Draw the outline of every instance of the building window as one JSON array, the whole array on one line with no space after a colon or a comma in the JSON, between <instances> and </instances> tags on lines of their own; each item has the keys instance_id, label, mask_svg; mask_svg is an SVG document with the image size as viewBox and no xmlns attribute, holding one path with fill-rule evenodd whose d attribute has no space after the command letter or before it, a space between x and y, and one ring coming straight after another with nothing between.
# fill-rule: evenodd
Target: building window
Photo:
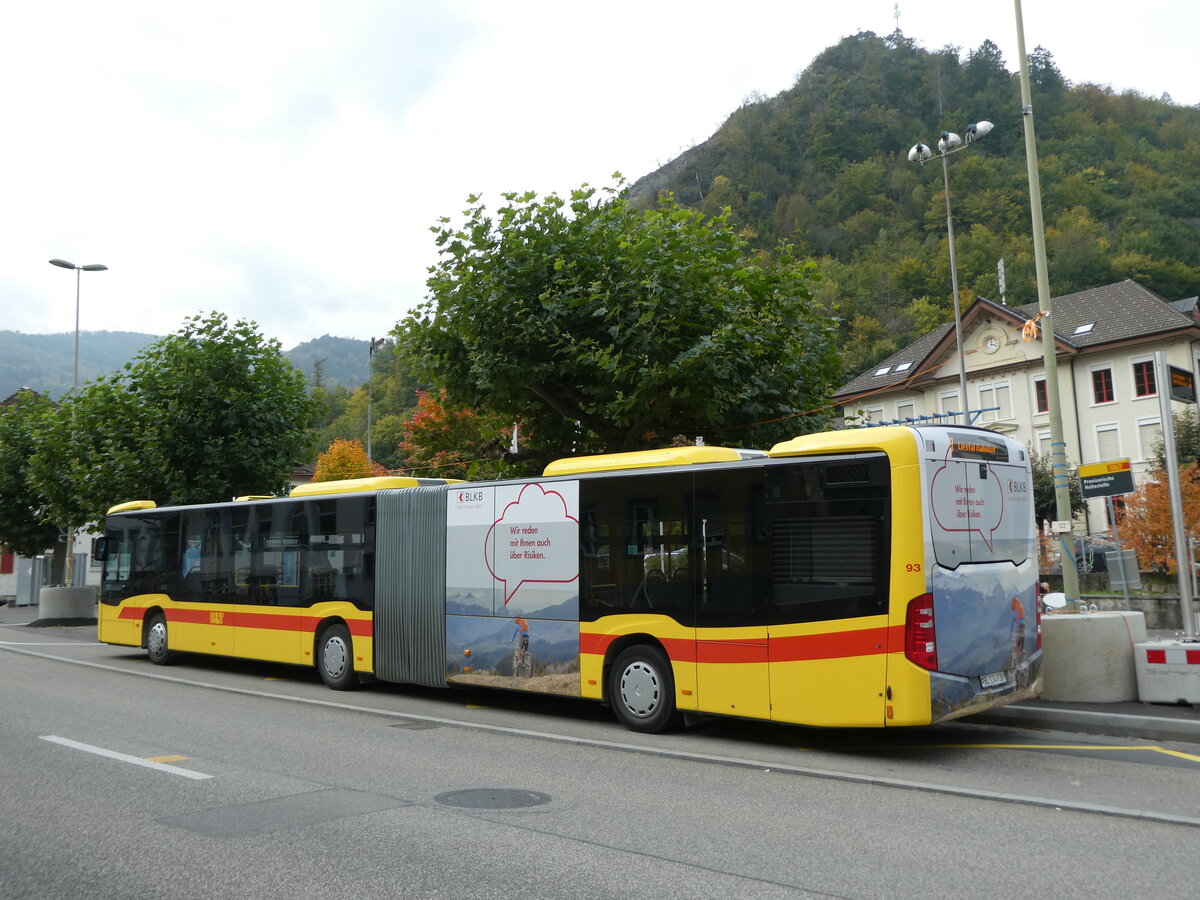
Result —
<instances>
[{"instance_id":1,"label":"building window","mask_svg":"<svg viewBox=\"0 0 1200 900\"><path fill-rule=\"evenodd\" d=\"M1140 459L1144 461L1154 460L1156 448L1162 440L1162 431L1159 419L1139 421L1137 425L1140 454Z\"/></svg>"},{"instance_id":2,"label":"building window","mask_svg":"<svg viewBox=\"0 0 1200 900\"><path fill-rule=\"evenodd\" d=\"M1034 380L1035 408L1035 412L1040 413L1047 413L1049 410L1048 393L1047 383L1045 378L1039 378Z\"/></svg>"},{"instance_id":3,"label":"building window","mask_svg":"<svg viewBox=\"0 0 1200 900\"><path fill-rule=\"evenodd\" d=\"M1048 459L1051 455L1052 451L1052 434L1048 431L1043 431L1036 434L1036 441L1037 445L1036 450L1038 456L1044 459Z\"/></svg>"},{"instance_id":4,"label":"building window","mask_svg":"<svg viewBox=\"0 0 1200 900\"><path fill-rule=\"evenodd\" d=\"M981 409L980 421L987 422L1010 419L1012 418L1012 410L1009 384L1005 382L988 385L984 385L979 388L980 409Z\"/></svg>"},{"instance_id":5,"label":"building window","mask_svg":"<svg viewBox=\"0 0 1200 900\"><path fill-rule=\"evenodd\" d=\"M957 415L963 413L960 407L959 396L956 390L939 394L939 403L938 412L942 415Z\"/></svg>"},{"instance_id":6,"label":"building window","mask_svg":"<svg viewBox=\"0 0 1200 900\"><path fill-rule=\"evenodd\" d=\"M1115 401L1112 372L1111 368L1104 368L1092 370L1093 399L1095 404L1111 403Z\"/></svg>"},{"instance_id":7,"label":"building window","mask_svg":"<svg viewBox=\"0 0 1200 900\"><path fill-rule=\"evenodd\" d=\"M1154 363L1150 360L1133 363L1133 372L1136 397L1148 397L1157 395Z\"/></svg>"},{"instance_id":8,"label":"building window","mask_svg":"<svg viewBox=\"0 0 1200 900\"><path fill-rule=\"evenodd\" d=\"M900 420L914 419L916 415L915 401L911 400L898 401L896 406L897 416Z\"/></svg>"},{"instance_id":9,"label":"building window","mask_svg":"<svg viewBox=\"0 0 1200 900\"><path fill-rule=\"evenodd\" d=\"M1096 426L1096 442L1098 457L1098 461L1116 460L1121 458L1120 445L1119 426L1115 423Z\"/></svg>"}]
</instances>

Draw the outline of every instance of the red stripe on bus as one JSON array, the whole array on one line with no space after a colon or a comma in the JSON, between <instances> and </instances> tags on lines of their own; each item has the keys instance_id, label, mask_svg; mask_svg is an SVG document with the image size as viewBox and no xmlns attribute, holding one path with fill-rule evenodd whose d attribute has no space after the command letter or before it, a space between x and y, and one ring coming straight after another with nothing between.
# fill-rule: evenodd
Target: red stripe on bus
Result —
<instances>
[{"instance_id":1,"label":"red stripe on bus","mask_svg":"<svg viewBox=\"0 0 1200 900\"><path fill-rule=\"evenodd\" d=\"M770 641L771 662L843 658L875 655L889 652L889 642L894 643L898 635L902 645L904 626L894 626L842 632L775 638Z\"/></svg>"},{"instance_id":2,"label":"red stripe on bus","mask_svg":"<svg viewBox=\"0 0 1200 900\"><path fill-rule=\"evenodd\" d=\"M903 646L904 625L861 630L771 638L767 643L759 639L735 640L693 640L673 638L660 639L670 657L674 662L739 663L767 662L783 662L868 656L891 652L888 647ZM587 654L604 655L611 643L620 636L580 633L580 652Z\"/></svg>"},{"instance_id":3,"label":"red stripe on bus","mask_svg":"<svg viewBox=\"0 0 1200 900\"><path fill-rule=\"evenodd\" d=\"M171 607L163 610L168 622L175 623L268 630L298 632L311 635L323 620L315 617L293 614L272 614L204 608ZM373 620L345 619L348 629L354 637L373 637ZM123 606L117 618L140 620L146 614L143 609ZM220 616L220 621L214 622L211 617L214 613Z\"/></svg>"}]
</instances>

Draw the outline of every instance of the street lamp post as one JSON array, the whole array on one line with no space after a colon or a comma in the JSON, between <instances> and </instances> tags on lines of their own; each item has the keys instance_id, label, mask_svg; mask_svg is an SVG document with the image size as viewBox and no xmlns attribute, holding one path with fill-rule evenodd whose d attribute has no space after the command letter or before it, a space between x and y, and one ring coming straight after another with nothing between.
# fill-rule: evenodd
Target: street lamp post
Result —
<instances>
[{"instance_id":1,"label":"street lamp post","mask_svg":"<svg viewBox=\"0 0 1200 900\"><path fill-rule=\"evenodd\" d=\"M107 270L108 266L101 264L90 264L79 266L59 258L48 260L52 265L66 269L74 270L77 276L75 314L72 391L78 390L78 368L79 346L80 316L80 280L82 271L102 271ZM65 581L70 585L73 581L73 560L74 528L68 524L67 531L65 569ZM74 430L72 426L72 441L74 441Z\"/></svg>"},{"instance_id":2,"label":"street lamp post","mask_svg":"<svg viewBox=\"0 0 1200 900\"><path fill-rule=\"evenodd\" d=\"M953 304L956 344L959 366L960 400L963 407L964 420L968 419L968 404L964 349L962 340L961 313L955 251L955 244L948 172L948 155L970 145L987 134L993 127L992 123L985 121L969 124L966 130L966 143L955 133L942 131L937 146L943 169L944 186ZM908 152L909 161L923 164L934 155L930 147L922 143L917 143Z\"/></svg>"},{"instance_id":3,"label":"street lamp post","mask_svg":"<svg viewBox=\"0 0 1200 900\"><path fill-rule=\"evenodd\" d=\"M107 270L108 266L101 264L91 264L80 266L59 258L49 260L50 264L75 271L77 276L73 364L73 381L72 386L73 390L78 389L78 358L80 311L80 280L82 271L102 271Z\"/></svg>"}]
</instances>

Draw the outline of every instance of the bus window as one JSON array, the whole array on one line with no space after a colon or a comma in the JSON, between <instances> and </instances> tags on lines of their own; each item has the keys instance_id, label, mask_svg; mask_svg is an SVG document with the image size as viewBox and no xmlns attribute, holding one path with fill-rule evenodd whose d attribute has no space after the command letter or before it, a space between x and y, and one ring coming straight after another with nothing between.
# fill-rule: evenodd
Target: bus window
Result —
<instances>
[{"instance_id":1,"label":"bus window","mask_svg":"<svg viewBox=\"0 0 1200 900\"><path fill-rule=\"evenodd\" d=\"M141 519L133 541L129 593L134 594L160 593L174 595L179 590L181 561L180 544L180 515L177 511L149 515Z\"/></svg>"},{"instance_id":2,"label":"bus window","mask_svg":"<svg viewBox=\"0 0 1200 900\"><path fill-rule=\"evenodd\" d=\"M768 471L767 510L770 538L773 623L806 622L881 614L887 611L890 500L886 459L825 464L817 462Z\"/></svg>"},{"instance_id":3,"label":"bus window","mask_svg":"<svg viewBox=\"0 0 1200 900\"><path fill-rule=\"evenodd\" d=\"M361 609L371 609L373 605L374 563L374 535L372 499L364 497L342 497L312 501L309 506L309 531L302 562L302 588L305 605L328 600L348 600Z\"/></svg>"},{"instance_id":4,"label":"bus window","mask_svg":"<svg viewBox=\"0 0 1200 900\"><path fill-rule=\"evenodd\" d=\"M691 554L695 559L692 577L698 596L697 626L704 627L765 624L768 564L767 559L768 546L764 534L757 534L755 500L761 503L763 475L761 468L719 473L699 473L696 478L696 491L688 498L694 538Z\"/></svg>"}]
</instances>

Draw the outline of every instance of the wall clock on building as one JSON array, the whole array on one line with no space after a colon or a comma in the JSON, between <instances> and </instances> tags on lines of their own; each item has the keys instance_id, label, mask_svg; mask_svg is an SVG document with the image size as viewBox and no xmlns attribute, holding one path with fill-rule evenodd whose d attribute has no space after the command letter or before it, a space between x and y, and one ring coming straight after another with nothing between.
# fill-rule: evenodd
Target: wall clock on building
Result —
<instances>
[{"instance_id":1,"label":"wall clock on building","mask_svg":"<svg viewBox=\"0 0 1200 900\"><path fill-rule=\"evenodd\" d=\"M998 338L994 336L986 338L983 349L990 354L994 353L1000 348L1000 342Z\"/></svg>"}]
</instances>

